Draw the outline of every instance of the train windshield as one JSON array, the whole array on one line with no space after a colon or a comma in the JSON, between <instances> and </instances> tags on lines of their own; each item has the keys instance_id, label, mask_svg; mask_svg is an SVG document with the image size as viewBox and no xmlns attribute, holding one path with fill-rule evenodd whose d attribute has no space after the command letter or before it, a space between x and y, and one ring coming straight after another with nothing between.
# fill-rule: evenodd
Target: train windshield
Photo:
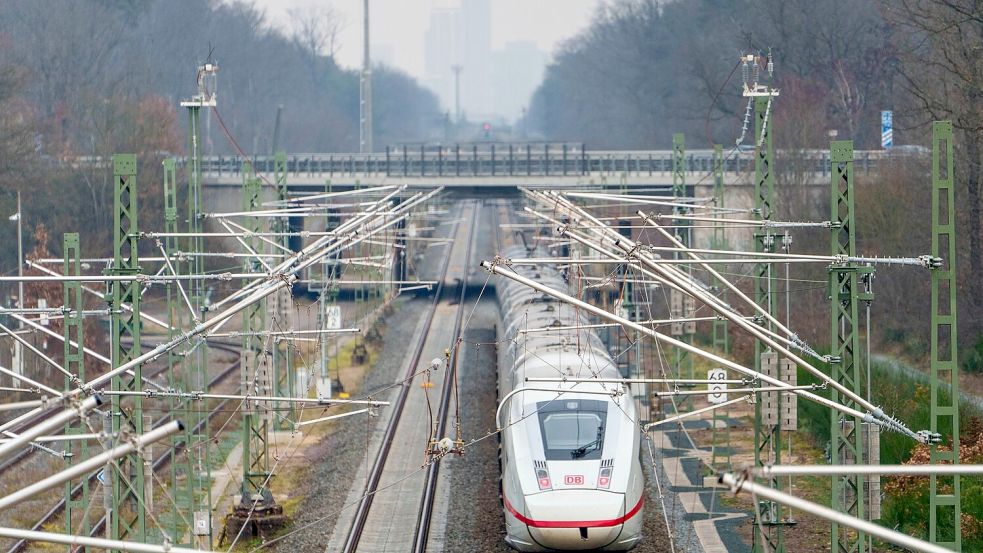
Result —
<instances>
[{"instance_id":1,"label":"train windshield","mask_svg":"<svg viewBox=\"0 0 983 553\"><path fill-rule=\"evenodd\" d=\"M538 418L545 451L546 460L595 460L601 458L607 414L608 402L596 400L561 399L537 403Z\"/></svg>"}]
</instances>

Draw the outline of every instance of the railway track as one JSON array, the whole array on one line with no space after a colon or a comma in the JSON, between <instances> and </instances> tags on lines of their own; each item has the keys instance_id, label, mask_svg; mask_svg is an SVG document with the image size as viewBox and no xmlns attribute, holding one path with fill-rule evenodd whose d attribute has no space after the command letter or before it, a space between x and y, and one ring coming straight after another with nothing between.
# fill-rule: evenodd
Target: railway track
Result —
<instances>
[{"instance_id":1,"label":"railway track","mask_svg":"<svg viewBox=\"0 0 983 553\"><path fill-rule=\"evenodd\" d=\"M370 520L370 513L389 461L397 435L413 385L413 377L417 372L441 302L452 258L452 251L448 251L442 263L435 295L425 314L419 339L415 345L404 372L402 382L389 419L383 432L380 446L367 475L366 484L342 549L346 553L358 552ZM425 550L432 514L439 468L437 462L427 468L417 515L414 519L415 529L403 528L412 531L414 550ZM478 207L475 206L469 229L460 285L460 297L455 311L454 340L459 334L464 312L464 295L467 289L467 273L477 220ZM453 382L453 368L457 357L455 351L450 364L452 368L445 372L441 389L441 397L437 415L437 436L444 436ZM460 226L459 222L454 225L451 235L456 237ZM428 428L428 436L433 429ZM407 462L402 457L399 462Z\"/></svg>"},{"instance_id":2,"label":"railway track","mask_svg":"<svg viewBox=\"0 0 983 553\"><path fill-rule=\"evenodd\" d=\"M65 499L63 498L56 503L31 527L32 531L42 531L44 526L53 520L63 512L65 507ZM240 360L236 359L218 374L212 378L208 384L209 389L227 378L240 368ZM201 420L191 431L196 433L205 424L222 411L230 400L226 399L219 402L206 418ZM169 450L154 459L151 466L153 471L157 472L167 467L173 457ZM239 355L240 345L216 341L210 341L208 347ZM90 535L95 536L103 531L107 518L103 516L91 528ZM13 546L8 549L6 553L18 553L25 550L27 540L18 540ZM82 492L82 483L78 483L73 488L71 493L73 499L79 496ZM155 423L155 427L166 423L171 419L171 415L167 414ZM22 461L32 454L35 450L29 448L19 460ZM168 369L161 368L152 372L151 377L157 376ZM43 413L38 415L35 423L50 415ZM90 487L96 479L96 475L92 475L88 478ZM184 441L179 441L175 446L181 448L185 447ZM14 462L17 456L9 461ZM29 421L25 424L34 424Z\"/></svg>"},{"instance_id":3,"label":"railway track","mask_svg":"<svg viewBox=\"0 0 983 553\"><path fill-rule=\"evenodd\" d=\"M437 417L437 437L445 436L447 432L447 424L450 407L450 398L455 392L456 379L460 349L460 340L465 309L465 299L468 287L469 266L475 239L475 230L479 225L481 210L480 204L475 204L466 249L463 275L461 280L457 311L452 335L454 339L449 374L445 375L442 385L441 400ZM440 465L439 461L428 465L427 471L413 551L417 553L421 553L426 550Z\"/></svg>"},{"instance_id":4,"label":"railway track","mask_svg":"<svg viewBox=\"0 0 983 553\"><path fill-rule=\"evenodd\" d=\"M21 463L40 451L35 448L31 447L25 449L8 459L0 463L0 475L8 471L15 468ZM29 419L23 421L10 430L14 433L20 433L25 429L42 422L62 409L61 407L53 407L37 414ZM151 379L157 377L166 370L165 366L154 369L144 376L144 378ZM141 342L145 346L150 344Z\"/></svg>"}]
</instances>

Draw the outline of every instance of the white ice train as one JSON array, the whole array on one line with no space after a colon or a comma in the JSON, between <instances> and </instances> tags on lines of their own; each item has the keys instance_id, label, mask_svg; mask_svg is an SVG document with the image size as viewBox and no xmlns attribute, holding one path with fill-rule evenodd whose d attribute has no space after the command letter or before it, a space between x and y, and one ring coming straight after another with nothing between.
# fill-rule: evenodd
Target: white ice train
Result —
<instances>
[{"instance_id":1,"label":"white ice train","mask_svg":"<svg viewBox=\"0 0 983 553\"><path fill-rule=\"evenodd\" d=\"M500 434L501 494L507 529L505 541L519 551L590 550L618 551L632 549L641 539L644 480L639 459L640 436L634 403L624 385L596 382L529 382L526 378L555 377L614 379L622 377L599 337L590 329L552 330L547 332L519 333L523 329L588 325L587 317L573 307L504 277L496 282L505 341L500 347L498 424L504 429ZM548 266L514 265L514 271L556 289L567 291L567 284L555 269ZM525 248L517 247L504 252L507 258L529 257Z\"/></svg>"}]
</instances>

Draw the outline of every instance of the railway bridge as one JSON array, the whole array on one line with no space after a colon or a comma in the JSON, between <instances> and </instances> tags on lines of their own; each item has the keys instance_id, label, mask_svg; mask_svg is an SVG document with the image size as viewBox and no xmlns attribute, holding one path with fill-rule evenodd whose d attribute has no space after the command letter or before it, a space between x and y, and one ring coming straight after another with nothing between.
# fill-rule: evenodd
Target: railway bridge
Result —
<instances>
[{"instance_id":1,"label":"railway bridge","mask_svg":"<svg viewBox=\"0 0 983 553\"><path fill-rule=\"evenodd\" d=\"M287 155L285 168L288 184L293 189L315 188L320 191L327 184L340 189L384 184L423 187L438 185L480 194L499 193L504 189L520 186L531 188L561 188L588 187L607 188L664 187L673 185L673 150L589 150L583 144L521 143L464 143L448 145L387 147L383 153L304 153ZM829 150L787 151L778 150L774 158L796 168L798 183L828 187L830 161ZM241 186L243 156L205 156L201 162L205 186ZM724 181L728 185L752 185L755 168L754 149L735 148L720 152ZM682 157L687 183L711 185L715 164L714 149L683 151ZM882 150L855 151L855 161L859 174L874 171L885 155ZM275 156L256 156L251 159L256 172L274 174Z\"/></svg>"}]
</instances>

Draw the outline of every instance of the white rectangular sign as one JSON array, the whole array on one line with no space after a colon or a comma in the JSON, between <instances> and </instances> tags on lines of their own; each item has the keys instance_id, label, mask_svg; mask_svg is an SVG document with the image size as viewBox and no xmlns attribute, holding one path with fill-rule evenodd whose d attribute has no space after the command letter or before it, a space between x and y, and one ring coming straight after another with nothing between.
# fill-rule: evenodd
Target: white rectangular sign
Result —
<instances>
[{"instance_id":1,"label":"white rectangular sign","mask_svg":"<svg viewBox=\"0 0 983 553\"><path fill-rule=\"evenodd\" d=\"M715 368L708 371L708 391L713 392L720 392L708 394L708 402L712 404L719 404L727 401L727 384L717 381L722 381L727 379L727 373L725 369L719 368Z\"/></svg>"},{"instance_id":2,"label":"white rectangular sign","mask_svg":"<svg viewBox=\"0 0 983 553\"><path fill-rule=\"evenodd\" d=\"M327 305L325 308L325 329L330 330L336 330L341 328L341 309L339 305Z\"/></svg>"}]
</instances>

